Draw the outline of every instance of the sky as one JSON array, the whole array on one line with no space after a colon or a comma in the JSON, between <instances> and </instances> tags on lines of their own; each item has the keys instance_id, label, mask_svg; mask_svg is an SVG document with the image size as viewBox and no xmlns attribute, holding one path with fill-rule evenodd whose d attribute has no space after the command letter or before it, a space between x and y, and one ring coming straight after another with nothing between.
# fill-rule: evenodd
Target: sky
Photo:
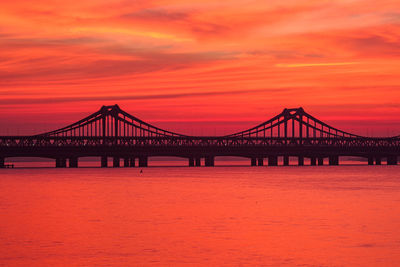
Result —
<instances>
[{"instance_id":1,"label":"sky","mask_svg":"<svg viewBox=\"0 0 400 267\"><path fill-rule=\"evenodd\" d=\"M400 134L400 5L398 0L375 1L371 0L265 0L261 1L241 0L228 1L152 0L70 0L0 1L0 134L32 134L55 129L76 121L96 111L103 105L118 104L122 109L143 120L165 129L193 135L226 134L248 128L264 121L279 113L285 108L303 107L307 112L325 122L343 130L367 136L391 136Z\"/></svg>"}]
</instances>

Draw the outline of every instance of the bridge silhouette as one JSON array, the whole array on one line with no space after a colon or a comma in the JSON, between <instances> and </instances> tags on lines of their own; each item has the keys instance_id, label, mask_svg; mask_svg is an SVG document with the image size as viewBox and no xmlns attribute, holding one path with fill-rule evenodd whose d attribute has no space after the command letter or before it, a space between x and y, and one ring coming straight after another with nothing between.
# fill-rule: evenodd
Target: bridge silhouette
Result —
<instances>
[{"instance_id":1,"label":"bridge silhouette","mask_svg":"<svg viewBox=\"0 0 400 267\"><path fill-rule=\"evenodd\" d=\"M56 167L67 167L67 161L70 167L78 167L78 158L83 157L101 157L101 167L108 167L108 157L113 157L113 167L119 167L122 158L124 167L148 167L148 157L162 156L188 158L188 166L201 166L203 161L205 166L214 166L215 157L224 156L234 156L248 158L252 166L263 166L266 160L269 166L278 166L280 156L282 165L289 166L289 157L296 157L298 165L305 165L305 158L309 158L310 165L324 165L324 159L328 159L328 165L339 165L339 157L344 156L359 157L367 159L369 165L380 165L385 158L388 165L396 165L400 154L400 136L384 138L366 137L349 133L330 126L305 112L303 108L285 109L279 114L267 121L247 130L223 136L189 136L161 129L137 118L120 109L118 105L103 106L100 110L81 120L63 128L53 131L31 136L0 136L0 167L6 167L5 159L12 157L36 157L51 158L55 160Z\"/></svg>"}]
</instances>

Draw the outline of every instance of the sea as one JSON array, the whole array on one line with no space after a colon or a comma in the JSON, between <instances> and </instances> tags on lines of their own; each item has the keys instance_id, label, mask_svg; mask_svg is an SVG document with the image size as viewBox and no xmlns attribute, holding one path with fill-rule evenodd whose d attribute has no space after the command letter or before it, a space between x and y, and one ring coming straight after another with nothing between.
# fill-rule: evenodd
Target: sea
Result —
<instances>
[{"instance_id":1,"label":"sea","mask_svg":"<svg viewBox=\"0 0 400 267\"><path fill-rule=\"evenodd\" d=\"M35 167L18 167L0 170L0 266L400 266L400 166L368 166L364 164L350 164L338 166L266 166L254 167L224 163L214 167L197 167L177 166L163 162L146 168L99 168L94 166L58 169L49 166Z\"/></svg>"}]
</instances>

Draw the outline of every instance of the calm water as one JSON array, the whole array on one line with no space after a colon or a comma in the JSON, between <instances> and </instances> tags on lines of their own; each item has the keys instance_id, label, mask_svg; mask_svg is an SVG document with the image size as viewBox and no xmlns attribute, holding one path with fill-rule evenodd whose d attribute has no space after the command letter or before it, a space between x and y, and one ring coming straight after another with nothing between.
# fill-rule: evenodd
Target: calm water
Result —
<instances>
[{"instance_id":1,"label":"calm water","mask_svg":"<svg viewBox=\"0 0 400 267\"><path fill-rule=\"evenodd\" d=\"M209 168L167 167L139 169L104 169L96 168L62 169L45 168L0 170L0 265L15 266L205 266L400 266L400 166L342 166L294 167L221 167Z\"/></svg>"}]
</instances>

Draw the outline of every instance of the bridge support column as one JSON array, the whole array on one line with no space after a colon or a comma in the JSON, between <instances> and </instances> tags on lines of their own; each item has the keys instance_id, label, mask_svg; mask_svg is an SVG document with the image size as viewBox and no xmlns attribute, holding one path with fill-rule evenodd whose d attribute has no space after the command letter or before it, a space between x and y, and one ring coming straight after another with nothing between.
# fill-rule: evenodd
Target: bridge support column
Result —
<instances>
[{"instance_id":1,"label":"bridge support column","mask_svg":"<svg viewBox=\"0 0 400 267\"><path fill-rule=\"evenodd\" d=\"M251 160L251 166L256 166L257 164L257 159L254 157L252 157Z\"/></svg>"},{"instance_id":2,"label":"bridge support column","mask_svg":"<svg viewBox=\"0 0 400 267\"><path fill-rule=\"evenodd\" d=\"M329 165L339 165L339 157L337 156L329 156Z\"/></svg>"},{"instance_id":3,"label":"bridge support column","mask_svg":"<svg viewBox=\"0 0 400 267\"><path fill-rule=\"evenodd\" d=\"M195 159L195 166L200 167L201 165L201 159L202 158L198 157L196 158Z\"/></svg>"},{"instance_id":4,"label":"bridge support column","mask_svg":"<svg viewBox=\"0 0 400 267\"><path fill-rule=\"evenodd\" d=\"M139 157L139 167L148 167L148 157L146 156L143 156Z\"/></svg>"},{"instance_id":5,"label":"bridge support column","mask_svg":"<svg viewBox=\"0 0 400 267\"><path fill-rule=\"evenodd\" d=\"M320 166L324 165L324 157L318 157L318 165Z\"/></svg>"},{"instance_id":6,"label":"bridge support column","mask_svg":"<svg viewBox=\"0 0 400 267\"><path fill-rule=\"evenodd\" d=\"M4 157L0 157L0 168L5 168L5 158Z\"/></svg>"},{"instance_id":7,"label":"bridge support column","mask_svg":"<svg viewBox=\"0 0 400 267\"><path fill-rule=\"evenodd\" d=\"M397 156L388 156L387 159L387 165L397 165Z\"/></svg>"},{"instance_id":8,"label":"bridge support column","mask_svg":"<svg viewBox=\"0 0 400 267\"><path fill-rule=\"evenodd\" d=\"M120 167L120 158L118 157L113 157L113 167Z\"/></svg>"},{"instance_id":9,"label":"bridge support column","mask_svg":"<svg viewBox=\"0 0 400 267\"><path fill-rule=\"evenodd\" d=\"M125 169L126 167L130 167L130 158L129 157L125 157L124 160L124 165Z\"/></svg>"},{"instance_id":10,"label":"bridge support column","mask_svg":"<svg viewBox=\"0 0 400 267\"><path fill-rule=\"evenodd\" d=\"M214 166L214 156L208 156L206 157L205 158L205 166Z\"/></svg>"},{"instance_id":11,"label":"bridge support column","mask_svg":"<svg viewBox=\"0 0 400 267\"><path fill-rule=\"evenodd\" d=\"M134 157L130 157L129 160L129 166L131 167L135 167L135 158Z\"/></svg>"},{"instance_id":12,"label":"bridge support column","mask_svg":"<svg viewBox=\"0 0 400 267\"><path fill-rule=\"evenodd\" d=\"M101 167L104 168L108 167L108 160L107 156L101 156Z\"/></svg>"},{"instance_id":13,"label":"bridge support column","mask_svg":"<svg viewBox=\"0 0 400 267\"><path fill-rule=\"evenodd\" d=\"M381 165L381 157L376 157L375 159L376 165Z\"/></svg>"},{"instance_id":14,"label":"bridge support column","mask_svg":"<svg viewBox=\"0 0 400 267\"><path fill-rule=\"evenodd\" d=\"M65 168L66 166L66 158L56 158L56 168Z\"/></svg>"},{"instance_id":15,"label":"bridge support column","mask_svg":"<svg viewBox=\"0 0 400 267\"><path fill-rule=\"evenodd\" d=\"M283 156L283 165L285 166L289 166L289 156Z\"/></svg>"},{"instance_id":16,"label":"bridge support column","mask_svg":"<svg viewBox=\"0 0 400 267\"><path fill-rule=\"evenodd\" d=\"M374 158L372 157L368 157L368 165L374 165Z\"/></svg>"},{"instance_id":17,"label":"bridge support column","mask_svg":"<svg viewBox=\"0 0 400 267\"><path fill-rule=\"evenodd\" d=\"M69 167L72 168L77 168L78 166L78 157L70 157L69 160Z\"/></svg>"},{"instance_id":18,"label":"bridge support column","mask_svg":"<svg viewBox=\"0 0 400 267\"><path fill-rule=\"evenodd\" d=\"M195 166L195 159L194 158L190 158L189 157L188 162L189 167L191 167Z\"/></svg>"},{"instance_id":19,"label":"bridge support column","mask_svg":"<svg viewBox=\"0 0 400 267\"><path fill-rule=\"evenodd\" d=\"M316 157L311 157L310 160L310 164L311 166L315 166L317 164L317 160Z\"/></svg>"},{"instance_id":20,"label":"bridge support column","mask_svg":"<svg viewBox=\"0 0 400 267\"><path fill-rule=\"evenodd\" d=\"M304 166L304 156L298 156L298 166Z\"/></svg>"},{"instance_id":21,"label":"bridge support column","mask_svg":"<svg viewBox=\"0 0 400 267\"><path fill-rule=\"evenodd\" d=\"M263 166L264 165L263 158L258 158L258 163L257 161L258 165L259 166Z\"/></svg>"},{"instance_id":22,"label":"bridge support column","mask_svg":"<svg viewBox=\"0 0 400 267\"><path fill-rule=\"evenodd\" d=\"M276 156L269 156L268 159L268 165L271 166L277 166L278 164L278 157Z\"/></svg>"}]
</instances>

